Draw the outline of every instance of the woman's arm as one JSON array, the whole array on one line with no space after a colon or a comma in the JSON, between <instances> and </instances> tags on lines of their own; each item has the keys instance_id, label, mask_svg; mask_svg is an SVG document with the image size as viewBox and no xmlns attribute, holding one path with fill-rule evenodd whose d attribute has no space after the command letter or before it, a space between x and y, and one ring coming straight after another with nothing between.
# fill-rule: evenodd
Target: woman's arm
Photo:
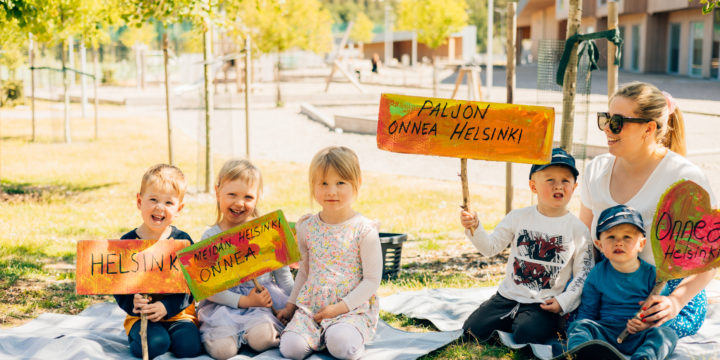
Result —
<instances>
[{"instance_id":1,"label":"woman's arm","mask_svg":"<svg viewBox=\"0 0 720 360\"><path fill-rule=\"evenodd\" d=\"M669 296L658 296L660 295L651 296L643 306L643 310L642 316L649 322L656 322L653 326L657 327L677 316L683 307L688 304L693 297L706 287L708 283L712 280L716 272L716 268L706 272L686 277Z\"/></svg>"},{"instance_id":2,"label":"woman's arm","mask_svg":"<svg viewBox=\"0 0 720 360\"><path fill-rule=\"evenodd\" d=\"M583 204L581 204L579 219L587 226L590 231L592 231L592 222L594 215L591 209L590 209ZM592 238L592 233L591 235L591 240Z\"/></svg>"}]
</instances>

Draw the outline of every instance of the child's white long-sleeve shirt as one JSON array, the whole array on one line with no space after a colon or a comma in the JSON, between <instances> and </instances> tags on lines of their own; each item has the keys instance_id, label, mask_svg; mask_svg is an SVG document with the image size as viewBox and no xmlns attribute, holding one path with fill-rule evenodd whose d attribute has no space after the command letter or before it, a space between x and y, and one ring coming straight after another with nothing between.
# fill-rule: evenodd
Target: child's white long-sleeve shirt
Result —
<instances>
[{"instance_id":1,"label":"child's white long-sleeve shirt","mask_svg":"<svg viewBox=\"0 0 720 360\"><path fill-rule=\"evenodd\" d=\"M504 297L522 303L536 303L543 302L554 297L559 302L564 314L574 310L579 304L584 282L594 263L589 231L579 219L570 213L560 217L548 217L540 213L535 206L510 211L490 235L479 225L472 236L466 228L466 235L477 249L485 256L489 257L498 254L510 244L511 250L506 269L506 275L497 291Z\"/></svg>"}]
</instances>

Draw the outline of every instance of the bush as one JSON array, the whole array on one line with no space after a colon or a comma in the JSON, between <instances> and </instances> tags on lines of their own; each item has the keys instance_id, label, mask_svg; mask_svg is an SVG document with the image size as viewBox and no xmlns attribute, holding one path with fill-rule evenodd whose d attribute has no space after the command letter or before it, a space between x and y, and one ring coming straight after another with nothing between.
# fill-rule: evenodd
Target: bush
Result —
<instances>
[{"instance_id":1,"label":"bush","mask_svg":"<svg viewBox=\"0 0 720 360\"><path fill-rule=\"evenodd\" d=\"M7 80L2 83L0 98L0 106L10 105L11 106L24 102L23 91L23 82L18 80Z\"/></svg>"},{"instance_id":2,"label":"bush","mask_svg":"<svg viewBox=\"0 0 720 360\"><path fill-rule=\"evenodd\" d=\"M107 69L107 68L102 70L102 78L101 80L102 84L109 85L113 85L116 83L115 76L115 70L113 69Z\"/></svg>"}]
</instances>

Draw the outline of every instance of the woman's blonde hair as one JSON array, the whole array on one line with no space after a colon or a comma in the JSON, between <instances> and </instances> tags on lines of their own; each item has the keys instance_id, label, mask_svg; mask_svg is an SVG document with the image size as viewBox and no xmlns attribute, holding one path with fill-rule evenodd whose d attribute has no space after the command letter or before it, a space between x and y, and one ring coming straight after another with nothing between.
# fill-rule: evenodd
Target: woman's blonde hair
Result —
<instances>
[{"instance_id":1,"label":"woman's blonde hair","mask_svg":"<svg viewBox=\"0 0 720 360\"><path fill-rule=\"evenodd\" d=\"M349 182L352 186L356 195L362 180L358 157L351 149L343 146L331 146L320 150L313 158L310 165L309 174L310 192L311 198L313 197L314 187L327 173L330 168L336 171L341 178Z\"/></svg>"},{"instance_id":2,"label":"woman's blonde hair","mask_svg":"<svg viewBox=\"0 0 720 360\"><path fill-rule=\"evenodd\" d=\"M682 113L676 105L673 113L669 113L669 102L675 101L669 98L655 86L647 83L639 82L632 82L622 87L611 97L610 102L614 98L618 96L624 97L633 101L636 105L635 113L637 117L654 120L658 125L655 135L656 141L674 152L684 156L686 155L685 127Z\"/></svg>"},{"instance_id":3,"label":"woman's blonde hair","mask_svg":"<svg viewBox=\"0 0 720 360\"><path fill-rule=\"evenodd\" d=\"M218 174L216 185L218 192L223 183L231 181L240 180L251 186L257 184L258 189L257 200L259 201L262 194L263 184L261 171L248 160L242 159L233 159L225 162ZM222 214L219 203L216 204L217 214L216 225L222 220ZM253 210L252 216L257 218L260 214L257 206Z\"/></svg>"}]
</instances>

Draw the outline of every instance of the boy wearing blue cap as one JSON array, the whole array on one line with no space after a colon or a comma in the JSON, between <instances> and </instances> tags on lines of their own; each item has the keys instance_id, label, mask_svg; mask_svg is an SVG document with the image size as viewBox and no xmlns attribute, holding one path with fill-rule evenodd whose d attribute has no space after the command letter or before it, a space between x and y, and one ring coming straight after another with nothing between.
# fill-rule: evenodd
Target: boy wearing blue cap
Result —
<instances>
[{"instance_id":1,"label":"boy wearing blue cap","mask_svg":"<svg viewBox=\"0 0 720 360\"><path fill-rule=\"evenodd\" d=\"M480 225L476 212L461 211L461 223L466 229L466 235L477 249L485 256L493 256L501 252L510 244L510 254L506 267L506 275L495 294L470 315L463 325L465 332L480 341L488 340L494 330L512 332L516 343L543 343L554 337L560 329L560 315L571 312L578 306L585 278L593 265L592 246L588 229L580 220L568 211L567 206L577 185L577 171L574 158L559 148L554 148L551 163L544 165L533 165L530 172L529 187L538 197L538 205L512 211L499 223L492 234L487 234Z\"/></svg>"},{"instance_id":2,"label":"boy wearing blue cap","mask_svg":"<svg viewBox=\"0 0 720 360\"><path fill-rule=\"evenodd\" d=\"M596 245L606 258L592 269L585 282L577 319L568 330L568 345L570 349L590 340L600 340L610 344L623 353L632 355L630 359L665 359L674 349L678 339L676 333L669 327L655 327L634 316L655 285L656 275L655 267L638 257L646 242L643 220L638 211L625 205L617 205L603 211L598 220ZM626 326L630 335L619 345L616 340Z\"/></svg>"}]
</instances>

